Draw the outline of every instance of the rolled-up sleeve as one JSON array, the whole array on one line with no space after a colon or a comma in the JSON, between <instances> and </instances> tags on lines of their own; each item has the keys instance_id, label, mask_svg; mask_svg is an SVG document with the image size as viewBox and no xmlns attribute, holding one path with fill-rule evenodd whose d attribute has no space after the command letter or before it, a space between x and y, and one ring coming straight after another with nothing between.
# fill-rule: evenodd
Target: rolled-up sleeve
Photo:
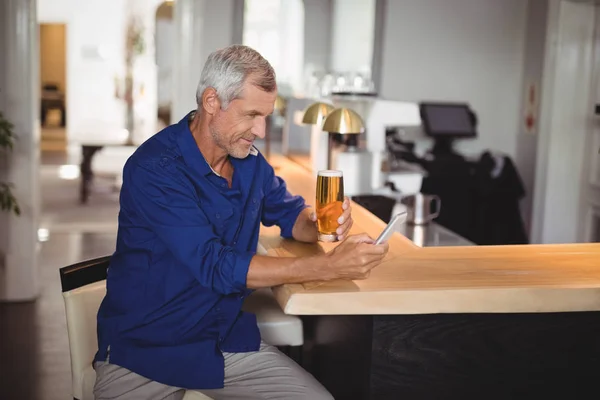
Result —
<instances>
[{"instance_id":1,"label":"rolled-up sleeve","mask_svg":"<svg viewBox=\"0 0 600 400\"><path fill-rule=\"evenodd\" d=\"M200 284L222 294L238 293L245 290L248 270L253 253L236 251L233 247L223 245L221 239L216 234L211 223L199 204L192 186L184 181L177 171L169 170L168 166L155 165L125 165L122 196L129 196L129 200L134 206L133 212L137 213L164 244L179 262L189 269Z\"/></svg>"},{"instance_id":2,"label":"rolled-up sleeve","mask_svg":"<svg viewBox=\"0 0 600 400\"><path fill-rule=\"evenodd\" d=\"M281 230L281 236L285 238L293 238L292 232L294 225L301 211L307 207L304 199L300 196L294 196L290 194L285 183L282 178L276 176L272 167L268 166L265 179L265 193L262 217L262 223L266 226L278 225Z\"/></svg>"}]
</instances>

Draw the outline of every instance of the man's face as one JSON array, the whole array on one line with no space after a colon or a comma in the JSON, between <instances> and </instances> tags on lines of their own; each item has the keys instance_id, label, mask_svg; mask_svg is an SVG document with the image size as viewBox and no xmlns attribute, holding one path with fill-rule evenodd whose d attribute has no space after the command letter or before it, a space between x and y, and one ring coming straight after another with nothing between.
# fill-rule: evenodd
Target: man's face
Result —
<instances>
[{"instance_id":1,"label":"man's face","mask_svg":"<svg viewBox=\"0 0 600 400\"><path fill-rule=\"evenodd\" d=\"M240 98L231 101L225 110L218 109L209 123L209 128L216 145L235 158L243 158L247 157L255 139L265 137L266 117L273 112L276 95L276 91L268 93L249 82L245 82Z\"/></svg>"}]
</instances>

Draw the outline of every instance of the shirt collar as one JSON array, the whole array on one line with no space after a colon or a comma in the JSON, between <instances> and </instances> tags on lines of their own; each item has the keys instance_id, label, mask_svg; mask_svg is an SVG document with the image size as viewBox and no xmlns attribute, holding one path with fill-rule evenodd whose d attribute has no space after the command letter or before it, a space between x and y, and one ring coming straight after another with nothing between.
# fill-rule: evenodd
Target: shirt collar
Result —
<instances>
[{"instance_id":1,"label":"shirt collar","mask_svg":"<svg viewBox=\"0 0 600 400\"><path fill-rule=\"evenodd\" d=\"M204 175L208 175L213 173L219 176L212 168L205 159L198 146L189 127L189 124L195 112L196 111L191 111L179 122L177 131L180 133L178 139L178 145L182 153L184 159L186 163L199 172ZM249 153L249 156L258 156L258 151L255 146L252 146ZM234 167L238 165L237 160L233 158L230 158Z\"/></svg>"},{"instance_id":2,"label":"shirt collar","mask_svg":"<svg viewBox=\"0 0 600 400\"><path fill-rule=\"evenodd\" d=\"M189 127L189 122L195 111L192 111L183 118L180 121L177 125L177 134L178 132L177 142L185 162L192 168L203 175L207 175L213 172L211 168L204 158L195 140Z\"/></svg>"}]
</instances>

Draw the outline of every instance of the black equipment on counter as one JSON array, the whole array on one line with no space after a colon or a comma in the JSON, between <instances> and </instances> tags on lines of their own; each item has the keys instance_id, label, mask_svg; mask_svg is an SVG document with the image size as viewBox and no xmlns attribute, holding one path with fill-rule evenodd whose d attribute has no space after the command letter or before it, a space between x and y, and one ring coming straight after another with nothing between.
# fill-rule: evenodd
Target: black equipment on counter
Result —
<instances>
[{"instance_id":1,"label":"black equipment on counter","mask_svg":"<svg viewBox=\"0 0 600 400\"><path fill-rule=\"evenodd\" d=\"M477 136L476 127L477 122L475 115L468 104L460 103L429 103L423 102L419 104L421 116L425 133L434 138L446 137L449 138L473 138Z\"/></svg>"},{"instance_id":2,"label":"black equipment on counter","mask_svg":"<svg viewBox=\"0 0 600 400\"><path fill-rule=\"evenodd\" d=\"M452 148L454 140L473 139L477 137L477 116L467 103L449 103L421 102L419 106L422 123L425 134L435 141L433 148L423 157L417 156L414 151L414 144L402 140L393 128L386 129L386 147L393 159L416 164L426 171L420 193L438 195L443 205L440 213L435 222L478 245L525 244L529 242L521 216L519 203L525 194L525 189L517 170L509 156L494 155L488 151L484 152L477 161L469 160ZM376 209L389 217L392 206L381 198L358 199L368 203L367 209Z\"/></svg>"},{"instance_id":3,"label":"black equipment on counter","mask_svg":"<svg viewBox=\"0 0 600 400\"><path fill-rule=\"evenodd\" d=\"M387 224L390 220L393 209L396 203L396 199L387 196L379 195L359 195L357 196L353 196L352 200L372 213Z\"/></svg>"},{"instance_id":4,"label":"black equipment on counter","mask_svg":"<svg viewBox=\"0 0 600 400\"><path fill-rule=\"evenodd\" d=\"M477 118L475 114L466 103L419 102L420 114L425 134L431 137L434 141L434 146L430 153L436 157L443 156L452 156L456 155L452 148L453 141L457 139L473 139L477 137Z\"/></svg>"},{"instance_id":5,"label":"black equipment on counter","mask_svg":"<svg viewBox=\"0 0 600 400\"><path fill-rule=\"evenodd\" d=\"M410 163L420 164L422 161L415 153L415 143L403 140L398 135L397 128L390 127L386 129L386 148L393 161L401 160Z\"/></svg>"},{"instance_id":6,"label":"black equipment on counter","mask_svg":"<svg viewBox=\"0 0 600 400\"><path fill-rule=\"evenodd\" d=\"M519 203L525 194L525 189L517 170L509 156L495 155L486 150L477 162L446 162L441 165L434 161L427 166L428 174L423 180L421 193L439 195L444 205L436 222L471 241L481 245L527 244L528 240L520 210Z\"/></svg>"}]
</instances>

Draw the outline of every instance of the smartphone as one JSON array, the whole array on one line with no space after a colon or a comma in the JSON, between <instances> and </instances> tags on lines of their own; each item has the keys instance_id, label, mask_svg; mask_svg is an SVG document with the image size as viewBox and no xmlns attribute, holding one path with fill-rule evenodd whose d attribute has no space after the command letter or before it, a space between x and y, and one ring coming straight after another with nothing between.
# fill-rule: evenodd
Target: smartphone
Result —
<instances>
[{"instance_id":1,"label":"smartphone","mask_svg":"<svg viewBox=\"0 0 600 400\"><path fill-rule=\"evenodd\" d=\"M404 223L407 218L407 212L402 212L393 216L389 223L376 240L375 243L376 245L381 244L387 241L395 231L395 226L399 223Z\"/></svg>"}]
</instances>

